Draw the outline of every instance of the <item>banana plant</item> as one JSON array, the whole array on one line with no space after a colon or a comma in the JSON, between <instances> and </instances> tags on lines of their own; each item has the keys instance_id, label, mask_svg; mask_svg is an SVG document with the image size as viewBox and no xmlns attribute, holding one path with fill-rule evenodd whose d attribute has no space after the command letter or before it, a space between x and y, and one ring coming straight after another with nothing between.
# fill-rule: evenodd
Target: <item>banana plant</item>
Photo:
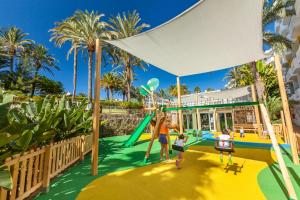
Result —
<instances>
[{"instance_id":1,"label":"banana plant","mask_svg":"<svg viewBox=\"0 0 300 200\"><path fill-rule=\"evenodd\" d=\"M78 105L73 104L71 105L64 95L60 100L52 96L46 96L43 100L36 102L31 101L23 103L18 106L13 108L8 111L7 116L8 125L0 130L0 163L6 158L16 153L19 153L27 150L31 148L47 144L51 141L56 141L82 134L87 134L91 132L92 126L92 111L90 110L86 111L87 103L86 99ZM0 187L4 187L8 189L12 188L11 177L9 171L0 168Z\"/></svg>"},{"instance_id":2,"label":"banana plant","mask_svg":"<svg viewBox=\"0 0 300 200\"><path fill-rule=\"evenodd\" d=\"M8 168L0 168L0 187L2 187L6 189L11 190L13 188L13 184L12 179L10 172Z\"/></svg>"},{"instance_id":3,"label":"banana plant","mask_svg":"<svg viewBox=\"0 0 300 200\"><path fill-rule=\"evenodd\" d=\"M83 100L79 105L75 104L70 105L69 101L65 102L65 108L63 114L63 118L57 128L57 131L60 133L56 135L56 139L59 140L75 136L81 134L86 134L91 132L92 130L92 111L90 110L86 110L86 108L88 104L86 100Z\"/></svg>"}]
</instances>

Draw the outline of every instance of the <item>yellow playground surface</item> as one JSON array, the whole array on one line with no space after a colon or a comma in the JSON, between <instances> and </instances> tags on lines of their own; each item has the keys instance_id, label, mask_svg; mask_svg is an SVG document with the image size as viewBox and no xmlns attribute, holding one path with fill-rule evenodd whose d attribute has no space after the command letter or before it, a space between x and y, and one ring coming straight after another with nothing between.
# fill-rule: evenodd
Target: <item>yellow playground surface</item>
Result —
<instances>
[{"instance_id":1,"label":"yellow playground surface","mask_svg":"<svg viewBox=\"0 0 300 200\"><path fill-rule=\"evenodd\" d=\"M227 164L227 156L225 156L224 163L221 163L218 153L211 144L205 143L202 145L193 145L186 151L182 169L178 170L175 165L176 156L169 162L162 162L141 167L114 172L93 181L84 187L79 194L77 200L98 199L99 195L103 199L137 199L168 199L172 200L201 199L245 199L243 200L276 199L280 200L287 198L280 188L280 183L276 184L272 184L273 180L269 170L273 170L276 160L274 152L270 148L266 148L251 146L247 147L239 146L235 148L234 158L232 166ZM239 142L269 144L271 143L269 139L261 139L255 134L246 134L246 138L241 138L236 133L235 140ZM149 135L145 134L140 139L140 141L145 141L149 139ZM300 191L299 182L298 187L297 194L299 195ZM294 183L300 178L294 177ZM219 133L213 133L215 137ZM170 139L174 139L173 135Z\"/></svg>"},{"instance_id":2,"label":"yellow playground surface","mask_svg":"<svg viewBox=\"0 0 300 200\"><path fill-rule=\"evenodd\" d=\"M174 159L169 163L164 163L155 164L140 168L127 170L113 173L98 179L92 182L84 188L78 197L79 200L96 199L101 196L102 199L169 199L241 199L247 199L252 200L265 199L264 195L257 183L257 176L261 170L267 167L269 163L273 162L272 157L269 156L270 152L268 150L254 149L249 149L245 148L237 150L240 157L234 158L234 164L228 167L224 164L220 163L218 154L212 151L211 147L199 146L193 146L185 154L186 157L182 169L177 170L174 163ZM254 156L256 160L250 159Z\"/></svg>"}]
</instances>

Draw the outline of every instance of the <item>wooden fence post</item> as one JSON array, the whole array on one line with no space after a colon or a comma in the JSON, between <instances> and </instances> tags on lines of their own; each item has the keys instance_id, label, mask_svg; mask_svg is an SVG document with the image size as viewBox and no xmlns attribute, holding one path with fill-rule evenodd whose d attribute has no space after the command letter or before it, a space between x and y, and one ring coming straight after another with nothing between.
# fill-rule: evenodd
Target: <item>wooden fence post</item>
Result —
<instances>
[{"instance_id":1,"label":"wooden fence post","mask_svg":"<svg viewBox=\"0 0 300 200\"><path fill-rule=\"evenodd\" d=\"M83 134L81 137L81 150L80 159L81 161L84 160L85 147L86 139L86 138Z\"/></svg>"},{"instance_id":2,"label":"wooden fence post","mask_svg":"<svg viewBox=\"0 0 300 200\"><path fill-rule=\"evenodd\" d=\"M283 111L281 110L280 112L281 116L282 126L282 130L284 135L284 139L285 143L289 143L289 138L288 137L286 125Z\"/></svg>"},{"instance_id":3,"label":"wooden fence post","mask_svg":"<svg viewBox=\"0 0 300 200\"><path fill-rule=\"evenodd\" d=\"M47 145L45 149L45 157L44 162L43 177L43 181L42 186L44 190L44 191L48 192L50 183L50 178L51 162L51 151L52 143L51 145Z\"/></svg>"},{"instance_id":4,"label":"wooden fence post","mask_svg":"<svg viewBox=\"0 0 300 200\"><path fill-rule=\"evenodd\" d=\"M15 155L13 158L17 158L18 159L17 162L16 161L12 168L12 177L13 189L11 191L10 195L10 199L15 199L16 197L17 189L17 185L19 170L19 162L20 154Z\"/></svg>"},{"instance_id":5,"label":"wooden fence post","mask_svg":"<svg viewBox=\"0 0 300 200\"><path fill-rule=\"evenodd\" d=\"M259 111L259 107L258 105L254 105L254 109L256 124L257 124L258 132L259 137L262 137L263 128L261 128L261 120ZM257 102L258 100L256 95L255 86L253 83L251 86L251 93L253 102Z\"/></svg>"}]
</instances>

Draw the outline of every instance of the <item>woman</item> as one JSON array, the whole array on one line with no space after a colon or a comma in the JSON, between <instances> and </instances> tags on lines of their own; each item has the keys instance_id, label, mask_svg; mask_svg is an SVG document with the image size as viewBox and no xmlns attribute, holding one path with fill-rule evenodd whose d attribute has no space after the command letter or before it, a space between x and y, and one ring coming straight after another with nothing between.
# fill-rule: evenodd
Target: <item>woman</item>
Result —
<instances>
[{"instance_id":1,"label":"woman","mask_svg":"<svg viewBox=\"0 0 300 200\"><path fill-rule=\"evenodd\" d=\"M168 147L169 142L170 141L168 141L170 137L169 133L169 129L173 129L177 132L179 132L176 125L173 125L172 127L170 117L168 116L164 113L164 116L161 118L160 123L161 123L159 131L159 141L161 145L160 156L160 160L163 160L163 154L165 153L166 160L169 160L169 145Z\"/></svg>"}]
</instances>

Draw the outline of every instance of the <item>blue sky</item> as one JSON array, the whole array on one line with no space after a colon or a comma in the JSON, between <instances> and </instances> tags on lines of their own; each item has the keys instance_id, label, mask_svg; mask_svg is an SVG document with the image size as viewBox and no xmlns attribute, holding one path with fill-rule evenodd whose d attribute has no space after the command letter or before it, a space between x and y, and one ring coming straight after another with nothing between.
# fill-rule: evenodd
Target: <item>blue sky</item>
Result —
<instances>
[{"instance_id":1,"label":"blue sky","mask_svg":"<svg viewBox=\"0 0 300 200\"><path fill-rule=\"evenodd\" d=\"M39 43L43 44L49 49L50 53L58 59L61 70L56 72L54 77L48 76L63 83L66 91L72 91L72 84L73 64L71 57L69 61L65 60L68 46L61 48L54 47L53 43L49 42L50 34L48 30L54 26L54 22L62 20L72 15L74 11L79 9L84 10L94 10L105 14L106 18L121 12L136 10L139 12L143 22L150 24L152 28L161 24L177 15L198 1L196 0L107 0L32 0L0 0L0 27L16 26L20 28L25 32L30 33L29 37ZM224 75L230 70L226 69L220 71L197 75L185 77L181 79L182 84L187 84L190 90L193 90L195 86L199 86L203 90L209 87L218 89L223 88L226 83L223 79ZM159 78L161 83L160 87L165 88L172 84L176 84L176 77L153 66L149 66L148 71L136 70L137 80L133 83L137 86L143 84L149 79L153 77ZM83 55L80 59L78 73L78 92L87 92L87 58ZM106 66L101 69L103 73L111 70L112 66ZM102 97L106 94L102 91L101 95Z\"/></svg>"}]
</instances>

